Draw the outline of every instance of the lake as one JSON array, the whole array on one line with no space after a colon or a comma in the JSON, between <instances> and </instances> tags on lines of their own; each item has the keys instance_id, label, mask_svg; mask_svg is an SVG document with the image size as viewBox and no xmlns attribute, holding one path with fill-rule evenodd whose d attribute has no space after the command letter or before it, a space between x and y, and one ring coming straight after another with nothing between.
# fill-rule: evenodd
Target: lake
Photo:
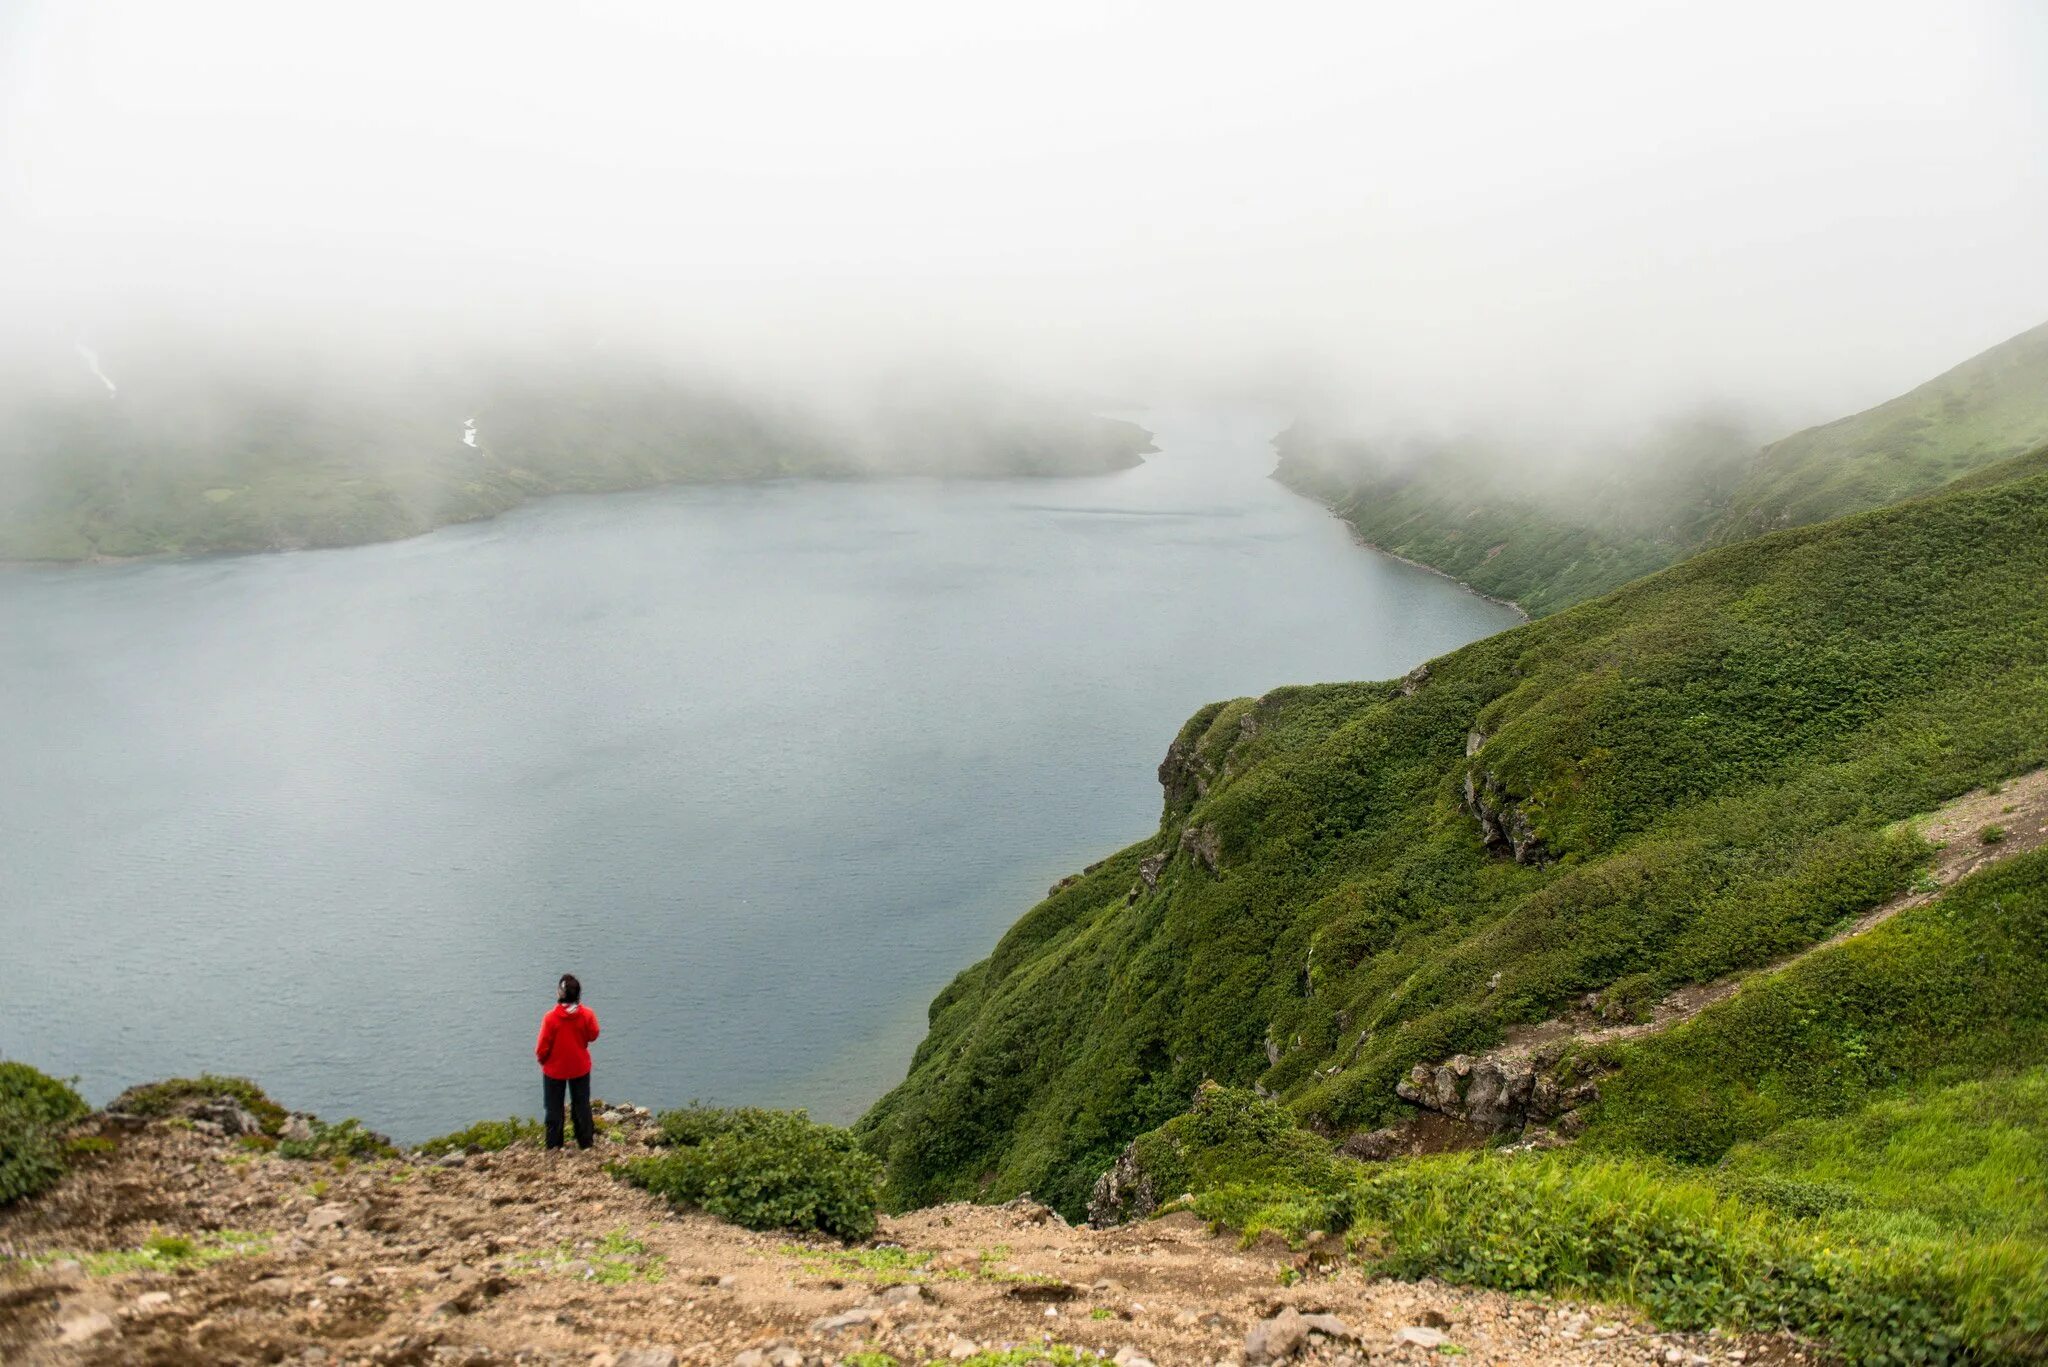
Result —
<instances>
[{"instance_id":1,"label":"lake","mask_svg":"<svg viewBox=\"0 0 2048 1367\"><path fill-rule=\"evenodd\" d=\"M603 1023L593 1088L611 1100L807 1105L820 1117L848 1121L903 1075L935 991L976 959L1058 878L1154 830L1162 801L1154 770L1181 722L1202 703L1294 682L1383 677L1520 620L1510 609L1354 544L1342 522L1270 481L1272 416L1146 413L1161 448L1143 467L1101 478L972 482L771 483L552 500L408 541L330 551L0 573L0 923L9 1009L0 1018L0 1053L72 1076L95 1103L135 1081L212 1069L254 1076L287 1106L362 1119L408 1143L486 1117L539 1112L532 1038L561 971L578 972Z\"/></svg>"}]
</instances>

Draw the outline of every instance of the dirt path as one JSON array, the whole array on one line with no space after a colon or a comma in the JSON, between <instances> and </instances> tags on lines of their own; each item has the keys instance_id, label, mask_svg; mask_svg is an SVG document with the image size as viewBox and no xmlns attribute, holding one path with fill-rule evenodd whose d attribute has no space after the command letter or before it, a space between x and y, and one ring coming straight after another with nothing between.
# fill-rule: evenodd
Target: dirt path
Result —
<instances>
[{"instance_id":1,"label":"dirt path","mask_svg":"<svg viewBox=\"0 0 2048 1367\"><path fill-rule=\"evenodd\" d=\"M1062 1344L1167 1365L1246 1362L1246 1332L1283 1308L1336 1314L1353 1338L1305 1339L1295 1362L1423 1361L1438 1350L1396 1340L1442 1338L1472 1362L1690 1364L1785 1361L1785 1345L1652 1333L1628 1315L1445 1287L1369 1280L1352 1264L1326 1267L1273 1243L1246 1251L1187 1216L1106 1232L1069 1227L1038 1205L942 1207L887 1221L877 1245L853 1249L747 1232L702 1215L679 1215L603 1173L598 1155L554 1157L520 1147L446 1166L418 1159L335 1167L247 1154L228 1140L158 1122L116 1133L117 1150L86 1158L58 1188L0 1216L0 1359L13 1363L184 1364L231 1362L537 1364L656 1367L677 1363L775 1367L884 1360L855 1355L879 1350L904 1363L964 1361L1014 1345ZM647 1132L624 1126L599 1152L635 1152ZM166 1254L151 1266L132 1253L154 1239Z\"/></svg>"},{"instance_id":2,"label":"dirt path","mask_svg":"<svg viewBox=\"0 0 2048 1367\"><path fill-rule=\"evenodd\" d=\"M1505 1065L1523 1065L1548 1047L1570 1042L1591 1045L1638 1038L1663 1032L1736 995L1744 981L1782 970L1818 952L1870 931L1905 909L1927 903L1957 881L1995 862L2048 845L2048 769L2039 769L1991 789L1973 790L1928 814L1902 822L1937 847L1928 880L1874 908L1831 937L1759 969L1677 989L1654 1006L1647 1021L1603 1026L1590 1011L1511 1029L1505 1042L1480 1058ZM1994 826L2004 833L1996 843L1984 844L1980 833Z\"/></svg>"}]
</instances>

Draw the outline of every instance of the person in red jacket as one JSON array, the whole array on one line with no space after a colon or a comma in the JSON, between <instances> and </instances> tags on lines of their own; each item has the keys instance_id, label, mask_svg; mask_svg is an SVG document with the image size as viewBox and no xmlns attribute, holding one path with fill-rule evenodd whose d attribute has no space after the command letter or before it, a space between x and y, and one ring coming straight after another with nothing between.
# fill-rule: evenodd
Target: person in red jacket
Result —
<instances>
[{"instance_id":1,"label":"person in red jacket","mask_svg":"<svg viewBox=\"0 0 2048 1367\"><path fill-rule=\"evenodd\" d=\"M590 1083L591 1061L588 1046L599 1037L599 1023L594 1012L581 1004L581 984L573 974L564 974L558 982L558 1004L543 1018L535 1051L543 1073L546 1147L551 1150L563 1147L565 1091L570 1104L574 1133L579 1149L588 1150L594 1141Z\"/></svg>"}]
</instances>

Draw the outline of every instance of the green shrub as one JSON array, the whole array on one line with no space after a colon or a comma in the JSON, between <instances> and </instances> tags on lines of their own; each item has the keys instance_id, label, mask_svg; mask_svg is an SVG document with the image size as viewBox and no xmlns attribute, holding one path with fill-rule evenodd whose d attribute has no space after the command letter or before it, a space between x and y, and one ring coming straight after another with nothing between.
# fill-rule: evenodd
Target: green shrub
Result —
<instances>
[{"instance_id":1,"label":"green shrub","mask_svg":"<svg viewBox=\"0 0 2048 1367\"><path fill-rule=\"evenodd\" d=\"M529 1117L509 1117L502 1121L488 1120L480 1121L466 1128L428 1140L418 1146L415 1152L430 1157L453 1153L502 1151L516 1143L537 1141L543 1136L543 1127L539 1121Z\"/></svg>"},{"instance_id":2,"label":"green shrub","mask_svg":"<svg viewBox=\"0 0 2048 1367\"><path fill-rule=\"evenodd\" d=\"M879 1164L862 1150L850 1131L813 1122L804 1112L733 1110L710 1117L701 1108L691 1108L689 1121L678 1123L675 1133L695 1137L693 1142L677 1142L665 1153L617 1164L614 1172L683 1208L698 1208L747 1228L817 1231L852 1241L873 1235L879 1203Z\"/></svg>"},{"instance_id":3,"label":"green shrub","mask_svg":"<svg viewBox=\"0 0 2048 1367\"><path fill-rule=\"evenodd\" d=\"M358 1119L352 1117L333 1124L317 1120L311 1122L312 1138L304 1140L280 1140L274 1151L282 1158L297 1160L342 1160L397 1157L399 1152L383 1137L363 1127Z\"/></svg>"},{"instance_id":4,"label":"green shrub","mask_svg":"<svg viewBox=\"0 0 2048 1367\"><path fill-rule=\"evenodd\" d=\"M2003 827L1994 824L1983 827L1979 832L1980 843L1986 846L1996 845L2002 843L2007 839L2008 833Z\"/></svg>"},{"instance_id":5,"label":"green shrub","mask_svg":"<svg viewBox=\"0 0 2048 1367\"><path fill-rule=\"evenodd\" d=\"M1307 1212L1320 1210L1321 1195L1336 1186L1339 1164L1328 1142L1298 1127L1284 1108L1249 1091L1206 1083L1197 1093L1191 1110L1133 1142L1131 1156L1136 1170L1150 1183L1156 1203L1166 1205L1185 1193L1201 1194L1197 1209L1204 1217L1240 1228L1255 1223L1246 1233L1256 1234L1266 1227L1252 1213L1271 1206L1284 1193L1297 1196ZM1317 1225L1315 1214L1304 1214L1300 1220Z\"/></svg>"},{"instance_id":6,"label":"green shrub","mask_svg":"<svg viewBox=\"0 0 2048 1367\"><path fill-rule=\"evenodd\" d=\"M0 1207L47 1189L61 1177L65 1168L64 1128L88 1112L88 1107L70 1086L18 1061L0 1061Z\"/></svg>"}]
</instances>

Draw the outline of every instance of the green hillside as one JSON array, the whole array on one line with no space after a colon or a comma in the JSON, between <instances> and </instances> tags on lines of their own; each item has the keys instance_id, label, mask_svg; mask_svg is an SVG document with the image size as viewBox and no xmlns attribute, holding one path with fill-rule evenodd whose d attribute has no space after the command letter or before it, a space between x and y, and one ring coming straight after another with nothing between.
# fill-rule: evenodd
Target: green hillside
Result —
<instances>
[{"instance_id":1,"label":"green hillside","mask_svg":"<svg viewBox=\"0 0 2048 1367\"><path fill-rule=\"evenodd\" d=\"M1905 394L1869 410L1784 438L1761 451L1708 537L1708 544L1720 544L1886 504L1939 486L1963 474L2021 454L2048 440L2048 323L1998 345Z\"/></svg>"},{"instance_id":2,"label":"green hillside","mask_svg":"<svg viewBox=\"0 0 2048 1367\"><path fill-rule=\"evenodd\" d=\"M1601 594L1680 559L1702 543L1755 451L1747 429L1726 420L1703 420L1667 430L1642 459L1593 458L1567 475L1537 472L1498 452L1446 447L1396 460L1381 457L1368 447L1325 437L1301 423L1274 438L1281 457L1274 476L1289 487L1330 507L1374 547L1444 572L1489 596L1513 601L1535 617Z\"/></svg>"},{"instance_id":3,"label":"green hillside","mask_svg":"<svg viewBox=\"0 0 2048 1367\"><path fill-rule=\"evenodd\" d=\"M1052 405L1001 399L905 402L840 426L794 404L776 404L650 370L624 373L564 362L467 378L297 382L216 373L127 379L116 396L98 387L13 403L0 413L0 560L40 560L346 545L415 535L439 525L493 516L533 497L562 492L608 492L670 483L879 474L1042 475L1098 473L1137 464L1150 436L1134 425ZM474 418L477 440L463 441L464 422Z\"/></svg>"},{"instance_id":4,"label":"green hillside","mask_svg":"<svg viewBox=\"0 0 2048 1367\"><path fill-rule=\"evenodd\" d=\"M1490 595L1514 600L1536 617L1600 595L1706 547L1889 504L2048 442L2048 324L1990 349L1930 382L1877 408L1787 437L1757 451L1739 427L1725 421L1688 424L1627 450L1587 456L1568 472L1547 471L1541 480L1514 453L1450 447L1399 456L1301 423L1279 436L1276 479L1334 509L1370 544L1445 572Z\"/></svg>"},{"instance_id":5,"label":"green hillside","mask_svg":"<svg viewBox=\"0 0 2048 1367\"><path fill-rule=\"evenodd\" d=\"M1269 1089L1306 1123L1331 1134L1367 1129L1407 1110L1393 1090L1412 1065L1491 1045L1512 1024L1545 1020L1588 996L1623 1016L1675 987L1761 964L1817 939L1912 880L1924 854L1893 822L2048 759L2048 449L1954 492L1714 551L1603 598L1450 654L1404 682L1297 687L1205 708L1184 727L1161 770L1167 799L1159 834L1060 887L939 996L908 1079L863 1121L900 1204L1031 1191L1073 1213L1128 1140L1178 1114L1203 1079Z\"/></svg>"}]
</instances>

